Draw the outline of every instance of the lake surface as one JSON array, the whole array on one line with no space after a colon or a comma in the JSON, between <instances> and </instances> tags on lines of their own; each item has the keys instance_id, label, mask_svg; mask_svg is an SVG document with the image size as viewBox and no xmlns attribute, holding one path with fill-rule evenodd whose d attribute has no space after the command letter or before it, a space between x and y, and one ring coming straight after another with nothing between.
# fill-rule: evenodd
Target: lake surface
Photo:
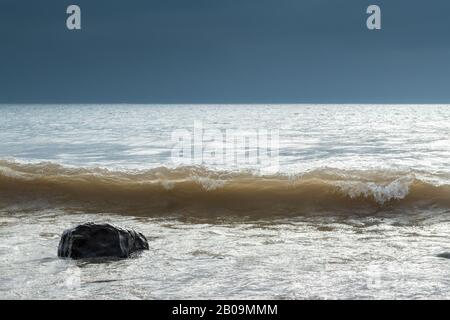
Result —
<instances>
[{"instance_id":1,"label":"lake surface","mask_svg":"<svg viewBox=\"0 0 450 320\"><path fill-rule=\"evenodd\" d=\"M0 297L5 299L42 298L138 299L249 298L301 299L450 298L450 261L436 256L450 249L450 106L444 105L0 105ZM128 260L95 262L59 259L56 255L59 238L63 230L87 221L108 222L137 229L149 239L150 250Z\"/></svg>"}]
</instances>

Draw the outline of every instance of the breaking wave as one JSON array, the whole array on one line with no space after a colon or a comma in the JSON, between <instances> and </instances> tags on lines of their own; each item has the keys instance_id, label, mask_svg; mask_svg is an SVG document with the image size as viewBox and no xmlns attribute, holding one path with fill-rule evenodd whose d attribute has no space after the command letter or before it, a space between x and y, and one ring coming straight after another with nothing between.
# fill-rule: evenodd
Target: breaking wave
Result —
<instances>
[{"instance_id":1,"label":"breaking wave","mask_svg":"<svg viewBox=\"0 0 450 320\"><path fill-rule=\"evenodd\" d=\"M150 216L170 213L196 215L228 214L247 215L257 214L276 215L301 215L305 214L374 212L399 208L424 208L435 207L450 208L450 184L433 182L433 176L429 179L418 178L419 174L412 172L374 171L348 171L326 168L319 169L299 174L262 176L247 172L237 172L215 171L199 167L183 167L172 169L163 167L142 171L110 171L105 169L71 168L51 163L23 164L0 160L0 203L2 207L26 205L37 205L56 206L90 212L106 212Z\"/></svg>"}]
</instances>

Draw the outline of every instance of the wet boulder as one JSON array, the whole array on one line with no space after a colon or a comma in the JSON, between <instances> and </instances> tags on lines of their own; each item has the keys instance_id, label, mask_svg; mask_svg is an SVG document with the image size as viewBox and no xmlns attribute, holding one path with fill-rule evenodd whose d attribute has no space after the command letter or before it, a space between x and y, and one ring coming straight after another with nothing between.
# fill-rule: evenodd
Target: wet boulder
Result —
<instances>
[{"instance_id":1,"label":"wet boulder","mask_svg":"<svg viewBox=\"0 0 450 320\"><path fill-rule=\"evenodd\" d=\"M447 252L439 254L436 256L442 258L450 259L450 252Z\"/></svg>"},{"instance_id":2,"label":"wet boulder","mask_svg":"<svg viewBox=\"0 0 450 320\"><path fill-rule=\"evenodd\" d=\"M116 258L128 258L133 253L149 249L148 242L144 235L133 230L125 229L109 224L85 223L64 231L61 238L58 249L58 256L62 257L75 259L107 257Z\"/></svg>"}]
</instances>

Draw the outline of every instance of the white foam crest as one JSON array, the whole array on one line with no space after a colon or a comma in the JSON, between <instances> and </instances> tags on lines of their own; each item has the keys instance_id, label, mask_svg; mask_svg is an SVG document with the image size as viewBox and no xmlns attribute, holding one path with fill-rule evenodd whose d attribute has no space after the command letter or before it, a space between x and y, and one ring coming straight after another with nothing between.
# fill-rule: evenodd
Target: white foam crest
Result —
<instances>
[{"instance_id":1,"label":"white foam crest","mask_svg":"<svg viewBox=\"0 0 450 320\"><path fill-rule=\"evenodd\" d=\"M192 179L196 182L200 184L205 191L211 191L222 188L226 183L226 180L214 179L207 177L193 176Z\"/></svg>"},{"instance_id":2,"label":"white foam crest","mask_svg":"<svg viewBox=\"0 0 450 320\"><path fill-rule=\"evenodd\" d=\"M12 169L7 167L0 166L0 174L5 177L17 179L28 180L32 179L27 175L25 174Z\"/></svg>"},{"instance_id":3,"label":"white foam crest","mask_svg":"<svg viewBox=\"0 0 450 320\"><path fill-rule=\"evenodd\" d=\"M343 192L351 198L366 197L366 198L373 197L376 202L381 205L392 200L400 200L405 198L409 193L411 184L414 182L415 178L412 174L408 176L401 177L387 184L379 184L372 182L338 182L337 185L340 189Z\"/></svg>"}]
</instances>

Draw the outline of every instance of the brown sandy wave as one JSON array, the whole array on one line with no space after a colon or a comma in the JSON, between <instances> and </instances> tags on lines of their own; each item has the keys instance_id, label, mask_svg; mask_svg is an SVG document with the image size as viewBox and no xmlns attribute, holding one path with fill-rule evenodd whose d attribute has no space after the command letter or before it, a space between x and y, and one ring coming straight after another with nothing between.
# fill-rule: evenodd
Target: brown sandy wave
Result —
<instances>
[{"instance_id":1,"label":"brown sandy wave","mask_svg":"<svg viewBox=\"0 0 450 320\"><path fill-rule=\"evenodd\" d=\"M107 212L149 216L175 213L196 215L223 214L250 215L254 214L277 215L295 215L321 213L343 213L372 212L401 208L450 208L450 186L445 184L436 184L418 179L414 173L383 171L343 171L332 169L320 169L299 175L282 175L260 176L247 172L218 172L196 167L184 167L175 169L159 168L144 171L124 172L99 169L69 168L50 163L32 164L20 164L12 162L0 161L0 202L4 207L26 205L47 205L84 210L88 212Z\"/></svg>"}]
</instances>

